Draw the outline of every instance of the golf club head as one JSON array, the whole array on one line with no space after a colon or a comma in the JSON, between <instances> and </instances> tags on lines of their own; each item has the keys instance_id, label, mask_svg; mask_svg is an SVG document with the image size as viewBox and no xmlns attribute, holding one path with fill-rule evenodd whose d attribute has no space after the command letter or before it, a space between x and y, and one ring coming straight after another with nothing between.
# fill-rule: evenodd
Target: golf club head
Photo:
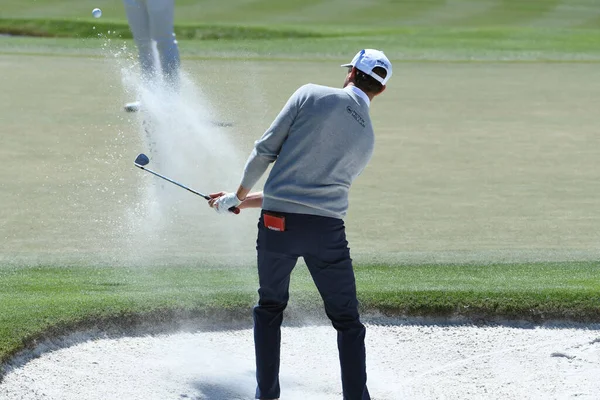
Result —
<instances>
[{"instance_id":1,"label":"golf club head","mask_svg":"<svg viewBox=\"0 0 600 400\"><path fill-rule=\"evenodd\" d=\"M144 166L148 164L149 163L149 159L144 153L138 155L134 162L137 165Z\"/></svg>"}]
</instances>

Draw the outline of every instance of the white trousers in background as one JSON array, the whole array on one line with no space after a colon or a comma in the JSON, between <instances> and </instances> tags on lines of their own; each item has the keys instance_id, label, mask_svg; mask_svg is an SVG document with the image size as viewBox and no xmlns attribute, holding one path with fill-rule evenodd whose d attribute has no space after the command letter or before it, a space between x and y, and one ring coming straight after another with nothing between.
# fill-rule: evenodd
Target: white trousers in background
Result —
<instances>
[{"instance_id":1,"label":"white trousers in background","mask_svg":"<svg viewBox=\"0 0 600 400\"><path fill-rule=\"evenodd\" d=\"M166 82L177 86L180 60L178 47L174 32L174 0L123 0L130 28L138 49L142 75L145 80L152 80L158 75L154 63L154 55L152 41L156 42L158 52L161 71Z\"/></svg>"}]
</instances>

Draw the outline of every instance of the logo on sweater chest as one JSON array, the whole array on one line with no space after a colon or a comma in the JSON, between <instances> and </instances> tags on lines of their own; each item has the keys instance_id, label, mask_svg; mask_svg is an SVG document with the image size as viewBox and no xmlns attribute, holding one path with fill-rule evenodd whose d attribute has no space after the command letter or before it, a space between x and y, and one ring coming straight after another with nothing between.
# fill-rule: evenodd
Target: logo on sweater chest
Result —
<instances>
[{"instance_id":1,"label":"logo on sweater chest","mask_svg":"<svg viewBox=\"0 0 600 400\"><path fill-rule=\"evenodd\" d=\"M349 106L348 107L347 105L346 110L362 127L365 127L365 121L363 117L356 111Z\"/></svg>"}]
</instances>

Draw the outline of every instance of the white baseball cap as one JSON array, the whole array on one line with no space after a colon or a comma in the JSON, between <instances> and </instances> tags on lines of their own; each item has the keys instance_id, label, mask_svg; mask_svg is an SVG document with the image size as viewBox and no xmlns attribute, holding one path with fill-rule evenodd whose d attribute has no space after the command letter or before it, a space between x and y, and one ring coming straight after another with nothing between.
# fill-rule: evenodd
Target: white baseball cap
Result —
<instances>
[{"instance_id":1,"label":"white baseball cap","mask_svg":"<svg viewBox=\"0 0 600 400\"><path fill-rule=\"evenodd\" d=\"M382 51L371 49L363 49L356 54L351 63L342 65L342 67L354 67L372 77L383 85L385 85L392 75L392 64ZM386 70L387 74L384 79L372 71L376 67L380 67Z\"/></svg>"}]
</instances>

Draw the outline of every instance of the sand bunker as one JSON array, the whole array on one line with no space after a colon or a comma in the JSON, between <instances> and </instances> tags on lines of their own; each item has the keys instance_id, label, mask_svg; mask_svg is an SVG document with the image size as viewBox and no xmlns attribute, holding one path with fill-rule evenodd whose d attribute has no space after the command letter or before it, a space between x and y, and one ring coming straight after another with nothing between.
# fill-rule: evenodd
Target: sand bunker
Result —
<instances>
[{"instance_id":1,"label":"sand bunker","mask_svg":"<svg viewBox=\"0 0 600 400\"><path fill-rule=\"evenodd\" d=\"M529 327L413 324L381 325L369 324L367 334L367 346L369 388L374 399L550 399L576 397L580 399L599 398L600 388L600 325L589 325L585 327ZM9 371L0 385L0 399L161 399L232 400L253 398L255 384L252 333L251 329L231 331L186 333L139 337L91 339L81 342L82 338L70 339L80 342L69 347L43 353L38 357ZM283 400L318 400L341 399L335 332L330 326L307 326L283 328L281 380Z\"/></svg>"}]
</instances>

